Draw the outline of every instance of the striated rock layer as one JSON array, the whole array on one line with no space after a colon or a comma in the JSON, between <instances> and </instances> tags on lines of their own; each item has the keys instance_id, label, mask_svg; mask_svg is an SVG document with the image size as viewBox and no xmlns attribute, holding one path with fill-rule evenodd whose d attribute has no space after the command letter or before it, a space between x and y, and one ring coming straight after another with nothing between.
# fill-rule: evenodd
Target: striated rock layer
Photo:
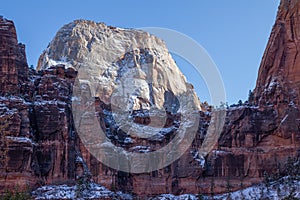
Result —
<instances>
[{"instance_id":1,"label":"striated rock layer","mask_svg":"<svg viewBox=\"0 0 300 200\"><path fill-rule=\"evenodd\" d=\"M22 44L18 44L15 27L13 22L2 17L0 17L0 97L0 142L1 146L0 153L0 172L1 176L0 181L0 191L7 186L13 186L17 179L20 185L34 184L35 178L30 175L32 171L31 166L32 155L35 146L31 139L29 104L22 98L18 97L12 97L11 95L20 95L28 79L28 69L25 52L25 46Z\"/></svg>"},{"instance_id":2,"label":"striated rock layer","mask_svg":"<svg viewBox=\"0 0 300 200\"><path fill-rule=\"evenodd\" d=\"M17 39L15 27L13 21L7 20L0 16L0 68L1 72L0 83L0 91L1 95L18 94L19 90L22 85L28 78L28 70L26 57L25 52L25 46L22 44L18 44Z\"/></svg>"}]
</instances>

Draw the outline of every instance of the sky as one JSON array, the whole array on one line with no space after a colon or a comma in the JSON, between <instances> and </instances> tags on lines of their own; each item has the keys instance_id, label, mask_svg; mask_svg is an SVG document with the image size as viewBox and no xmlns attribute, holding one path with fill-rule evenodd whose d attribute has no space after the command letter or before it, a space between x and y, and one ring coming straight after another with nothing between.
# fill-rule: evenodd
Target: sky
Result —
<instances>
[{"instance_id":1,"label":"sky","mask_svg":"<svg viewBox=\"0 0 300 200\"><path fill-rule=\"evenodd\" d=\"M76 19L86 19L105 23L109 25L125 28L156 27L169 28L180 32L192 38L205 48L215 63L219 70L223 80L226 91L228 104L236 103L240 100L246 100L250 89L254 89L259 66L276 16L279 0L253 0L249 1L235 0L190 0L186 1L172 0L153 0L149 1L127 0L104 0L74 0L70 1L64 0L39 1L29 0L23 1L12 0L1 2L0 15L15 22L19 42L26 44L26 49L28 64L36 66L39 56L62 26ZM187 78L194 86L201 101L211 101L207 88L201 77L190 64L178 56L173 57Z\"/></svg>"}]
</instances>

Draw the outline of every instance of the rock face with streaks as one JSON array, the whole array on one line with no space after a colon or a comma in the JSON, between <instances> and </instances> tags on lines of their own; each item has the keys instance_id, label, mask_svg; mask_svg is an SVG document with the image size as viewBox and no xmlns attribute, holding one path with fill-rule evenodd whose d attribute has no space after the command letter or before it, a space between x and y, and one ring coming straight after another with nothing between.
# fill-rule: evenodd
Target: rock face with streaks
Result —
<instances>
[{"instance_id":1,"label":"rock face with streaks","mask_svg":"<svg viewBox=\"0 0 300 200\"><path fill-rule=\"evenodd\" d=\"M76 166L76 157L79 156L75 148L75 143L76 139L72 122L72 117L70 105L70 97L72 93L72 84L74 81L77 73L72 69L65 69L63 65L59 65L54 68L50 68L39 72L34 78L34 86L31 115L32 117L31 121L34 134L34 138L37 143L34 154L33 167L35 175L41 179L44 184L56 182L64 182L68 179L71 183L75 178Z\"/></svg>"},{"instance_id":2,"label":"rock face with streaks","mask_svg":"<svg viewBox=\"0 0 300 200\"><path fill-rule=\"evenodd\" d=\"M22 44L18 44L17 39L15 27L13 22L2 17L0 17L0 75L1 79L0 86L0 91L2 95L8 94L16 94L20 91L20 87L27 81L28 77L28 70L25 51L25 46Z\"/></svg>"},{"instance_id":3,"label":"rock face with streaks","mask_svg":"<svg viewBox=\"0 0 300 200\"><path fill-rule=\"evenodd\" d=\"M0 142L1 146L0 153L0 172L1 176L0 181L0 190L3 190L5 188L14 186L17 180L19 185L31 185L35 183L35 179L32 175L32 171L31 166L32 156L35 146L34 142L32 141L32 137L30 129L30 120L29 106L23 99L16 97L10 97L6 98L2 97L0 99Z\"/></svg>"},{"instance_id":4,"label":"rock face with streaks","mask_svg":"<svg viewBox=\"0 0 300 200\"><path fill-rule=\"evenodd\" d=\"M38 72L28 68L25 51L25 46L18 43L14 23L2 17L0 19L0 74L1 78L0 89L0 142L1 146L0 153L0 190L4 191L6 187L13 189L17 183L20 187L31 187L40 184L51 183L69 180L75 180L75 174L76 158L77 154L74 145L75 137L74 129L72 126L72 117L70 105L72 90L72 85L78 72L72 69L67 69L63 66L59 66Z\"/></svg>"},{"instance_id":5,"label":"rock face with streaks","mask_svg":"<svg viewBox=\"0 0 300 200\"><path fill-rule=\"evenodd\" d=\"M0 17L0 97L0 142L1 146L0 153L0 172L1 176L0 181L0 191L7 186L13 186L17 179L20 185L33 184L35 178L31 177L31 169L30 165L34 148L34 144L31 139L29 104L22 98L12 96L15 95L19 95L24 87L28 80L28 69L25 52L25 46L22 44L18 44L15 27L13 22L2 17Z\"/></svg>"},{"instance_id":6,"label":"rock face with streaks","mask_svg":"<svg viewBox=\"0 0 300 200\"><path fill-rule=\"evenodd\" d=\"M256 87L254 93L254 103L261 105L270 105L279 106L282 104L290 104L288 103L299 105L299 96L300 64L299 55L300 35L299 31L300 17L299 13L300 3L298 0L282 0L279 9L276 21L274 26L265 52L260 67Z\"/></svg>"},{"instance_id":7,"label":"rock face with streaks","mask_svg":"<svg viewBox=\"0 0 300 200\"><path fill-rule=\"evenodd\" d=\"M227 120L225 124L223 132L219 140L219 149L228 153L217 156L211 155L214 171L214 176L222 175L229 176L231 180L235 179L232 183L238 183L238 177L241 177L241 181L256 183L262 180L264 176L269 174L281 173L289 157L299 159L300 136L299 87L300 73L300 66L298 50L300 46L298 33L300 16L299 12L300 4L299 0L282 0L280 4L275 24L272 31L269 41L260 66L256 87L253 94L249 100L249 104L243 106L238 108L230 108L227 112ZM243 164L240 163L241 159Z\"/></svg>"}]
</instances>

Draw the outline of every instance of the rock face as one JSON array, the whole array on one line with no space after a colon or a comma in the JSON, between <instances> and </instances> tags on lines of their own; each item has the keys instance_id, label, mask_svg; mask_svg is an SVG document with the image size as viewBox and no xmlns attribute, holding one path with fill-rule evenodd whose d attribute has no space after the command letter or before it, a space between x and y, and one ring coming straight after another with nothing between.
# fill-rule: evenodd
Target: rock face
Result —
<instances>
[{"instance_id":1,"label":"rock face","mask_svg":"<svg viewBox=\"0 0 300 200\"><path fill-rule=\"evenodd\" d=\"M300 118L299 107L299 82L300 78L299 73L300 65L298 52L299 46L299 23L300 17L299 13L300 5L299 1L295 0L282 0L280 4L275 24L272 31L267 47L262 60L258 75L257 84L253 96L249 100L249 104L238 108L230 108L227 113L227 118L223 132L219 140L219 150L224 150L228 153L215 157L211 155L215 176L219 174L229 173L230 179L236 179L231 183L238 183L237 177L241 177L240 182L250 182L255 183L263 179L265 175L278 173L282 172L288 157L299 159L300 135L299 122ZM239 176L240 172L242 172L243 176ZM242 160L242 163L236 162Z\"/></svg>"},{"instance_id":2,"label":"rock face","mask_svg":"<svg viewBox=\"0 0 300 200\"><path fill-rule=\"evenodd\" d=\"M95 92L95 96L100 98L106 104L125 104L118 96L120 91L130 95L125 99L131 102L127 109L148 109L154 106L160 109L167 106L171 108L171 105L165 105L168 97L168 93L172 92L176 96L184 93L194 99L195 109L200 109L199 102L193 90L191 85L186 82L186 79L177 67L163 41L148 33L142 31L125 29L110 27L102 23L97 23L90 21L82 20L78 20L66 25L60 29L51 43L41 56L38 65L38 69L44 69L57 63L61 63L74 68L79 71L78 78L82 81L86 81L90 86L97 84L98 88Z\"/></svg>"},{"instance_id":3,"label":"rock face","mask_svg":"<svg viewBox=\"0 0 300 200\"><path fill-rule=\"evenodd\" d=\"M41 179L43 183L63 182L67 180L71 181L75 179L76 157L79 156L76 152L75 145L76 138L72 124L72 117L69 97L72 93L71 85L76 76L76 72L71 69L66 70L63 66L56 66L56 68L49 68L48 70L42 71L34 77L34 88L31 114L32 118L31 121L35 139L37 143L34 154L34 159L32 165L35 175Z\"/></svg>"},{"instance_id":4,"label":"rock face","mask_svg":"<svg viewBox=\"0 0 300 200\"><path fill-rule=\"evenodd\" d=\"M299 1L295 0L282 0L279 7L276 21L274 26L259 70L257 84L253 96L249 100L249 104L239 108L230 108L227 113L227 120L222 134L219 140L219 149L227 151L231 158L230 160L222 155L217 158L213 158L214 166L218 173L225 173L227 167L230 177L238 177L239 171L243 172L241 181L254 183L262 179L265 175L269 174L282 173L283 169L288 157L299 159L300 135L299 122L300 118L299 107L299 82L300 78L299 73L300 65L298 52L299 46L299 23L300 17L299 13L300 5ZM235 157L240 155L240 159L231 159ZM237 160L243 160L243 164L237 162ZM224 172L224 165L227 166ZM236 168L233 166L240 166Z\"/></svg>"},{"instance_id":5,"label":"rock face","mask_svg":"<svg viewBox=\"0 0 300 200\"><path fill-rule=\"evenodd\" d=\"M0 170L1 176L0 180L1 190L5 189L4 188L13 186L17 180L20 185L31 185L35 183L35 179L32 175L31 163L33 151L34 151L35 145L31 138L32 136L30 130L30 120L29 106L22 98L5 98L1 97L0 101L1 107L0 115L1 121L0 130L1 136L0 141L1 147L0 154L1 158L0 163Z\"/></svg>"},{"instance_id":6,"label":"rock face","mask_svg":"<svg viewBox=\"0 0 300 200\"><path fill-rule=\"evenodd\" d=\"M298 48L298 27L300 3L296 0L281 0L277 18L259 71L259 75L253 97L248 104L227 108L225 124L218 142L206 157L201 157L198 151L207 137L208 126L212 123L212 112L208 109L204 112L200 110L199 102L191 86L186 81L169 54L165 45L161 40L142 31L120 29L89 21L79 20L64 26L58 33L39 59L39 71L28 70L24 46L18 45L14 26L11 21L1 18L0 23L1 52L0 57L1 63L0 131L1 135L0 164L0 190L14 186L17 179L21 186L29 185L32 187L50 184L76 184L93 181L99 183L112 190L123 190L139 197L152 196L164 193L180 194L187 193L223 193L260 183L267 174L286 174L285 164L289 157L299 161L300 134L299 87L300 78ZM127 152L148 153L168 144L176 135L183 119L185 105L189 101L199 120L196 136L192 143L180 158L168 166L150 173L135 174L114 170L100 163L86 148L83 141L78 137L78 132L72 111L76 101L80 100L89 101L73 93L81 89L87 92L87 97L92 97L94 111L88 114L94 116L110 142L116 146L124 148ZM116 119L114 112L120 104L135 125L159 127L157 133L146 139L128 133ZM87 131L92 131L93 124L85 127ZM85 106L78 104L78 108L84 110ZM145 134L151 129L145 128ZM167 114L161 116L162 111Z\"/></svg>"},{"instance_id":7,"label":"rock face","mask_svg":"<svg viewBox=\"0 0 300 200\"><path fill-rule=\"evenodd\" d=\"M144 176L134 177L130 174L118 172L103 165L87 151L78 137L73 121L71 110L73 86L76 77L85 75L79 70L87 65L88 72L93 72L92 77L101 83L103 87L98 90L108 91L104 96L96 97L95 105L96 113L103 128L107 130L107 135L114 143L124 145L130 151L139 152L155 150L156 146L167 143L176 131L176 124L180 118L176 113L178 101L175 95L180 95L190 100L192 107L199 110L199 102L192 88L178 69L166 49L162 41L141 31L129 31L110 28L103 25L85 21L78 21L66 26L75 26L74 30L70 29L71 33L75 30L84 31L82 27L89 26L116 32L121 31L124 38L141 37L148 38L149 48L142 46L135 51L130 51L111 60L109 64L102 66L109 61L105 60L93 69L90 60L86 63L76 63L77 55L82 58L85 50L80 49L75 53L66 56L65 61L56 60L55 66L45 67L38 72L29 69L26 62L25 49L24 45L17 45L17 40L13 23L3 18L0 25L13 33L3 33L3 44L11 44L4 47L2 51L7 53L7 49L15 48L7 59L14 58L14 65L9 65L13 70L14 79L11 78L11 73L6 70L1 73L3 80L13 80L2 82L3 93L1 99L1 138L1 174L0 183L2 191L8 188L13 188L16 178L21 187L29 186L33 188L37 185L65 183L74 184L82 179L87 180L91 174L93 180L111 188L122 189L127 191L131 190L137 194L144 194L143 188L148 188L150 182L144 184L143 180ZM138 124L148 124L149 118L149 108L162 109L167 113L161 132L153 136L152 142L146 144L150 146L135 147L131 142L126 142L126 133L122 132L112 120L110 98L117 93L108 92L117 88L116 82L130 79L137 82L132 82L134 91L128 96L132 103L127 109L135 110L132 114L134 122ZM170 192L179 190L177 183L172 187L173 182L177 182L177 178L165 180L165 175L158 180L168 183ZM195 162L195 168L200 168L194 160L192 154L186 153L190 162ZM167 174L177 172L168 167L162 171ZM161 193L166 190L158 185L155 193ZM150 118L157 124L162 123L160 118ZM154 172L153 179L149 176L149 181L155 180L158 172ZM76 55L72 62L67 56ZM70 40L70 45L81 45L77 43ZM183 165L187 167L185 162L175 164L178 166ZM147 75L147 69L152 69L151 75ZM137 139L136 144L145 142ZM97 49L97 42L91 49ZM119 40L111 40L113 45ZM101 48L98 53L106 53ZM140 39L140 44L136 44L137 47L144 42ZM89 78L84 83L91 83ZM154 50L154 45L160 48ZM164 69L161 63L166 63ZM51 56L46 54L44 59ZM138 187L143 182L144 186ZM115 101L119 100L115 95ZM131 43L128 41L125 46ZM11 69L7 67L1 69ZM10 27L6 28L7 23ZM79 47L71 47L75 49ZM117 104L121 102L113 102Z\"/></svg>"},{"instance_id":8,"label":"rock face","mask_svg":"<svg viewBox=\"0 0 300 200\"><path fill-rule=\"evenodd\" d=\"M70 97L72 93L71 83L74 82L77 72L71 69L66 69L60 65L37 73L33 70L29 70L26 59L24 44L18 44L15 28L13 22L1 17L0 22L1 53L0 58L1 69L0 74L1 77L0 90L1 95L0 100L0 138L1 148L0 171L1 175L0 182L0 190L7 188L13 188L17 180L20 187L33 186L37 184L51 183L56 182L75 179L75 175L76 155L74 145L75 137L73 132L71 111L70 106Z\"/></svg>"},{"instance_id":9,"label":"rock face","mask_svg":"<svg viewBox=\"0 0 300 200\"><path fill-rule=\"evenodd\" d=\"M0 156L1 156L0 167L1 176L0 181L1 189L15 184L15 180L19 180L19 185L34 184L34 179L31 175L31 169L30 165L34 148L34 144L31 138L29 104L20 97L13 97L10 95L19 95L22 89L28 80L28 69L25 52L25 46L22 44L18 44L15 27L13 22L0 17L0 96L1 94L0 101L0 129L1 137L0 141L1 145Z\"/></svg>"},{"instance_id":10,"label":"rock face","mask_svg":"<svg viewBox=\"0 0 300 200\"><path fill-rule=\"evenodd\" d=\"M256 87L254 93L254 100L256 104L263 105L269 104L276 105L294 103L299 105L299 98L300 62L298 54L298 50L300 39L299 27L300 17L299 13L300 3L298 0L282 0L279 9L276 21L274 26L265 52L260 67Z\"/></svg>"},{"instance_id":11,"label":"rock face","mask_svg":"<svg viewBox=\"0 0 300 200\"><path fill-rule=\"evenodd\" d=\"M1 68L0 77L1 75L0 91L2 95L9 94L18 94L20 87L28 78L28 70L25 52L25 46L22 44L18 44L17 39L15 27L13 22L2 17L0 19L0 46L1 44L0 51L0 64Z\"/></svg>"},{"instance_id":12,"label":"rock face","mask_svg":"<svg viewBox=\"0 0 300 200\"><path fill-rule=\"evenodd\" d=\"M100 116L99 120L102 128L112 143L131 152L151 152L167 144L174 136L180 124L178 110L180 106L183 113L183 107L190 106L191 110L195 110L197 116L200 109L199 101L195 94L191 85L187 83L185 78L178 68L169 53L163 41L143 31L121 29L107 26L105 24L82 20L77 20L60 29L51 43L41 56L39 60L38 68L44 70L55 64L63 64L69 69L77 69L80 88L88 88L91 92L91 96L96 97L95 106L96 116ZM113 170L103 165L85 149L84 145L80 143L80 150L83 158L95 181L109 187L114 187L141 195L152 186L156 194L165 192L167 188L162 188L161 184L168 184L167 191L177 193L180 189L177 176L171 166L161 171L139 176ZM129 111L134 124L147 125L143 132L129 133L123 128L129 124L119 124L114 120L116 111L120 106L125 113ZM191 171L202 171L200 167L194 159L189 150L183 160L195 163L189 167L182 161L176 164L176 167L181 166L192 168L181 176L191 176ZM151 134L155 129L155 134L151 135L150 141L135 136ZM85 129L92 132L92 121ZM83 98L73 93L73 100ZM159 117L161 112L166 113L166 116ZM158 182L156 186L150 182ZM173 175L175 178L166 178ZM200 142L194 146L199 147ZM160 172L165 175L158 176ZM121 122L128 121L124 118ZM84 113L94 115L94 113ZM96 142L96 138L91 141Z\"/></svg>"}]
</instances>

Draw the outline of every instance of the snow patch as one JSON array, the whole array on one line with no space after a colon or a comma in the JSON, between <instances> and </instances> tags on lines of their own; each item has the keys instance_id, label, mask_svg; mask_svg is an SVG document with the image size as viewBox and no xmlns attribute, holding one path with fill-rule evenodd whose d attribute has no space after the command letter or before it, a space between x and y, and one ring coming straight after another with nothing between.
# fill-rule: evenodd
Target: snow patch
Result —
<instances>
[{"instance_id":1,"label":"snow patch","mask_svg":"<svg viewBox=\"0 0 300 200\"><path fill-rule=\"evenodd\" d=\"M281 120L281 124L284 123L288 116L288 114Z\"/></svg>"},{"instance_id":2,"label":"snow patch","mask_svg":"<svg viewBox=\"0 0 300 200\"><path fill-rule=\"evenodd\" d=\"M198 151L191 151L189 152L193 155L193 159L198 162L202 169L203 168L205 167L205 159L201 154L200 156Z\"/></svg>"},{"instance_id":3,"label":"snow patch","mask_svg":"<svg viewBox=\"0 0 300 200\"><path fill-rule=\"evenodd\" d=\"M61 60L57 61L58 60L49 59L49 67L53 66L58 65L60 64L65 66L65 69L69 68L73 68L72 64L71 63L66 61L68 59L65 57L61 57Z\"/></svg>"},{"instance_id":4,"label":"snow patch","mask_svg":"<svg viewBox=\"0 0 300 200\"><path fill-rule=\"evenodd\" d=\"M29 143L33 145L37 145L29 138L23 137L16 137L10 136L6 136L6 139L11 140L15 142L24 143Z\"/></svg>"},{"instance_id":5,"label":"snow patch","mask_svg":"<svg viewBox=\"0 0 300 200\"><path fill-rule=\"evenodd\" d=\"M149 199L151 200L198 200L198 199L195 195L191 194L185 194L178 196L177 196L170 194L163 194L157 197L151 198Z\"/></svg>"},{"instance_id":6,"label":"snow patch","mask_svg":"<svg viewBox=\"0 0 300 200\"><path fill-rule=\"evenodd\" d=\"M88 199L98 199L102 198L106 199L114 199L131 200L132 196L131 195L120 192L114 193L113 192L98 184L94 183L90 183L87 185L87 189L81 190L80 186L76 185L70 186L63 184L65 185L50 185L41 187L32 192L32 196L37 200L62 199L75 199L79 200Z\"/></svg>"},{"instance_id":7,"label":"snow patch","mask_svg":"<svg viewBox=\"0 0 300 200\"><path fill-rule=\"evenodd\" d=\"M150 147L148 146L137 146L130 148L130 150L135 151L137 151L141 153L146 153L150 152Z\"/></svg>"},{"instance_id":8,"label":"snow patch","mask_svg":"<svg viewBox=\"0 0 300 200\"><path fill-rule=\"evenodd\" d=\"M213 198L217 200L230 199L234 200L247 199L256 200L265 199L269 199L278 200L283 199L291 194L292 194L293 197L300 198L300 181L298 180L289 180L289 177L285 177L280 180L275 182L271 182L269 187L267 187L263 184L258 185L234 192L216 196Z\"/></svg>"}]
</instances>

